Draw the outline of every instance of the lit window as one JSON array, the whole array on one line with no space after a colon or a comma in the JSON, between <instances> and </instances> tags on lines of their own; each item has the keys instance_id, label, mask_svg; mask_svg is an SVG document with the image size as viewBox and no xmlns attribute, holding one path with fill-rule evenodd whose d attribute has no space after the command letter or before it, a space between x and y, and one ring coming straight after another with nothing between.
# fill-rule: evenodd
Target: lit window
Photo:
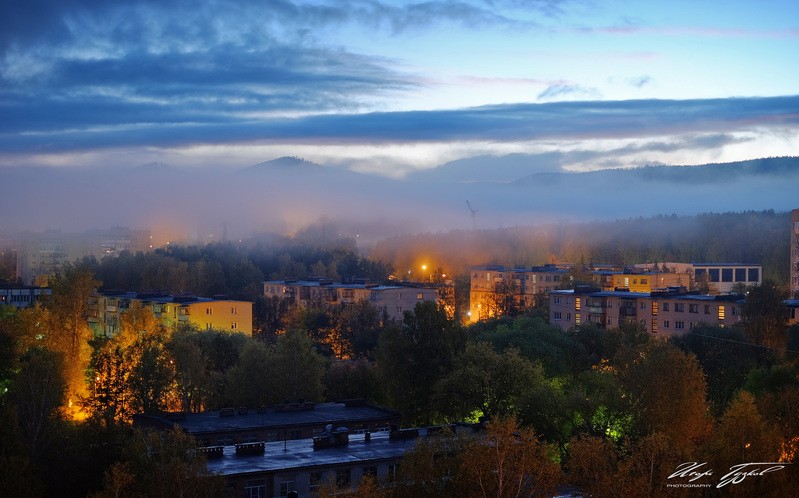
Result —
<instances>
[{"instance_id":1,"label":"lit window","mask_svg":"<svg viewBox=\"0 0 799 498\"><path fill-rule=\"evenodd\" d=\"M422 292L418 292L417 294L417 298L418 300L422 300L423 298L423 294Z\"/></svg>"}]
</instances>

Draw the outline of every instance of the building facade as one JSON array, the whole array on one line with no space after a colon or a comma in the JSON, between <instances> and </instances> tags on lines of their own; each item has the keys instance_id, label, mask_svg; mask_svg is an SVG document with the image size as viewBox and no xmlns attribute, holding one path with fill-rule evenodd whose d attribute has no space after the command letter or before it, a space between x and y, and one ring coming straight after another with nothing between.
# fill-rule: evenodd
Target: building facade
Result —
<instances>
[{"instance_id":1,"label":"building facade","mask_svg":"<svg viewBox=\"0 0 799 498\"><path fill-rule=\"evenodd\" d=\"M790 290L794 298L799 299L799 209L794 209L791 214L790 241Z\"/></svg>"},{"instance_id":2,"label":"building facade","mask_svg":"<svg viewBox=\"0 0 799 498\"><path fill-rule=\"evenodd\" d=\"M389 320L401 321L405 311L413 311L417 303L425 301L432 301L438 303L438 294L437 289L431 286L419 286L381 285L365 283L335 283L324 280L305 280L299 281L281 280L263 282L265 297L275 297L288 300L292 306L330 306L352 304L363 301L367 301L379 310Z\"/></svg>"},{"instance_id":3,"label":"building facade","mask_svg":"<svg viewBox=\"0 0 799 498\"><path fill-rule=\"evenodd\" d=\"M469 316L471 323L491 318L502 314L502 306L500 302L503 298L512 298L515 305L523 309L536 304L536 299L546 299L546 292L556 289L560 286L562 278L567 274L568 270L552 265L548 265L532 267L518 267L510 268L499 265L474 266L470 270L470 302Z\"/></svg>"},{"instance_id":4,"label":"building facade","mask_svg":"<svg viewBox=\"0 0 799 498\"><path fill-rule=\"evenodd\" d=\"M625 323L642 323L649 333L666 337L687 332L701 324L728 326L740 323L744 300L742 295L703 295L688 293L683 289L672 289L648 293L621 291L601 291L597 289L551 291L549 295L550 309L550 323L564 330L581 324L590 323L606 329L616 328Z\"/></svg>"},{"instance_id":5,"label":"building facade","mask_svg":"<svg viewBox=\"0 0 799 498\"><path fill-rule=\"evenodd\" d=\"M8 305L17 308L22 308L31 306L43 296L52 294L51 288L30 286L2 285L0 288L0 305Z\"/></svg>"},{"instance_id":6,"label":"building facade","mask_svg":"<svg viewBox=\"0 0 799 498\"><path fill-rule=\"evenodd\" d=\"M690 289L696 289L702 286L706 286L710 294L725 294L734 292L743 285L747 287L762 285L762 265L734 263L687 263L667 262L657 266L668 268L670 272L683 275L684 279L675 285L685 286ZM634 268L653 268L655 264L636 264Z\"/></svg>"},{"instance_id":7,"label":"building facade","mask_svg":"<svg viewBox=\"0 0 799 498\"><path fill-rule=\"evenodd\" d=\"M625 290L632 292L651 292L658 289L665 289L669 287L690 287L690 279L686 274L674 272L663 272L655 270L639 269L629 271L598 271L592 272L594 283L604 291Z\"/></svg>"},{"instance_id":8,"label":"building facade","mask_svg":"<svg viewBox=\"0 0 799 498\"><path fill-rule=\"evenodd\" d=\"M253 325L252 314L252 302L195 297L187 297L129 292L103 292L97 294L90 306L90 315L89 322L96 334L109 336L113 336L119 332L121 316L133 306L139 306L150 310L160 325L169 330L182 323L190 324L200 329L211 329L236 333L252 334Z\"/></svg>"}]
</instances>

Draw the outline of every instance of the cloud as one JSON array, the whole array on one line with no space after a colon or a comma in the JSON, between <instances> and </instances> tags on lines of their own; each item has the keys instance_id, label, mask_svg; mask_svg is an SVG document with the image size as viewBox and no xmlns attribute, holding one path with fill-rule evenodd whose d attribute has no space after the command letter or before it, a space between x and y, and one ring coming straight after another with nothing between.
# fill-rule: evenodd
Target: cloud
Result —
<instances>
[{"instance_id":1,"label":"cloud","mask_svg":"<svg viewBox=\"0 0 799 498\"><path fill-rule=\"evenodd\" d=\"M0 136L0 150L10 153L74 151L103 147L184 147L196 144L360 144L471 141L513 142L517 141L654 137L703 133L709 135L763 129L795 129L799 123L799 96L684 100L680 101L660 100L598 101L495 105L453 110L310 115L293 118L280 117L259 119L242 118L210 110L152 105L146 106L129 104L112 106L102 103L91 108L91 102L75 103L38 107L34 115L25 120L25 113L36 104L28 101L23 105L0 104L0 113L9 117ZM49 120L58 119L63 130L55 130ZM106 126L88 127L91 122L101 122Z\"/></svg>"},{"instance_id":2,"label":"cloud","mask_svg":"<svg viewBox=\"0 0 799 498\"><path fill-rule=\"evenodd\" d=\"M629 84L637 88L640 88L649 84L652 82L652 78L647 75L643 75L638 77L628 79Z\"/></svg>"},{"instance_id":3,"label":"cloud","mask_svg":"<svg viewBox=\"0 0 799 498\"><path fill-rule=\"evenodd\" d=\"M558 83L549 86L537 95L537 100L546 100L558 98L566 96L586 96L596 98L600 96L598 91L596 89L584 87L580 85L570 84L562 84Z\"/></svg>"}]
</instances>

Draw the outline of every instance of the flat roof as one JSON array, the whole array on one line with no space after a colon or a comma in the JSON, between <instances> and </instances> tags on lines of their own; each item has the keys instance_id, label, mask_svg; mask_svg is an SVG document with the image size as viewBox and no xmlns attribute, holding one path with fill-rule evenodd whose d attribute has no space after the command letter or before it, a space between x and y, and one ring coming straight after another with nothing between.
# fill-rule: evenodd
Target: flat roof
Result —
<instances>
[{"instance_id":1,"label":"flat roof","mask_svg":"<svg viewBox=\"0 0 799 498\"><path fill-rule=\"evenodd\" d=\"M140 293L133 291L102 291L97 294L107 298L130 299L134 299L145 302L165 303L184 304L216 302L249 302L223 298L213 298L193 296L177 296L164 294L146 293Z\"/></svg>"},{"instance_id":2,"label":"flat roof","mask_svg":"<svg viewBox=\"0 0 799 498\"><path fill-rule=\"evenodd\" d=\"M176 423L186 431L193 435L222 431L279 428L290 426L317 425L325 425L329 423L335 423L343 425L393 417L397 417L398 413L371 405L348 406L344 403L320 403L315 405L314 409L291 411L277 411L270 409L260 413L251 409L245 414L236 414L229 416L220 416L220 412L216 411L202 413L188 413L182 420L170 421L165 418L161 420L170 423Z\"/></svg>"},{"instance_id":3,"label":"flat roof","mask_svg":"<svg viewBox=\"0 0 799 498\"><path fill-rule=\"evenodd\" d=\"M695 267L762 267L762 264L756 264L734 263L689 263Z\"/></svg>"},{"instance_id":4,"label":"flat roof","mask_svg":"<svg viewBox=\"0 0 799 498\"><path fill-rule=\"evenodd\" d=\"M415 446L415 438L407 439L389 439L389 432L376 432L371 434L371 442L366 442L363 434L349 434L349 445L331 447L314 450L312 439L269 442L265 444L264 454L240 456L235 453L235 446L225 446L222 458L209 458L207 464L208 471L226 476L270 472L291 472L299 469L326 466L356 464L367 461L377 461L385 459L397 459Z\"/></svg>"},{"instance_id":5,"label":"flat roof","mask_svg":"<svg viewBox=\"0 0 799 498\"><path fill-rule=\"evenodd\" d=\"M408 289L420 290L421 289L432 289L434 288L421 285L417 286L409 285L378 285L358 283L321 283L318 281L311 281L301 280L295 281L273 280L263 282L264 285L281 285L290 286L313 287L319 287L341 289L361 289L376 290L380 291L385 290Z\"/></svg>"}]
</instances>

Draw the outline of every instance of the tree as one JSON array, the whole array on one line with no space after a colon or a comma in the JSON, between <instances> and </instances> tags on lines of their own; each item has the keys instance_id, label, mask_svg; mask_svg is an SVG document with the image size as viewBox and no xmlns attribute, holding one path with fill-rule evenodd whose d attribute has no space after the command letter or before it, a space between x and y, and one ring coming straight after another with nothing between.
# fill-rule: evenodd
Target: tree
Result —
<instances>
[{"instance_id":1,"label":"tree","mask_svg":"<svg viewBox=\"0 0 799 498\"><path fill-rule=\"evenodd\" d=\"M407 421L414 424L430 422L435 419L435 409L431 402L435 384L439 379L451 371L455 356L465 346L465 336L460 326L447 318L445 311L430 301L417 304L413 312L405 312L403 327L391 326L387 327L380 336L378 351L378 370L385 403L401 412Z\"/></svg>"},{"instance_id":2,"label":"tree","mask_svg":"<svg viewBox=\"0 0 799 498\"><path fill-rule=\"evenodd\" d=\"M270 380L274 366L270 366L272 356L268 347L264 344L255 340L249 340L243 349L238 363L227 372L231 403L236 406L253 407L265 406L276 401L273 396L273 389Z\"/></svg>"},{"instance_id":3,"label":"tree","mask_svg":"<svg viewBox=\"0 0 799 498\"><path fill-rule=\"evenodd\" d=\"M98 498L113 497L140 497L144 496L161 498L218 497L224 496L224 479L208 472L204 456L196 450L196 440L179 429L164 432L147 430L135 430L132 437L123 452L123 460L117 463L105 473L105 488L94 497Z\"/></svg>"},{"instance_id":4,"label":"tree","mask_svg":"<svg viewBox=\"0 0 799 498\"><path fill-rule=\"evenodd\" d=\"M533 430L519 427L514 418L492 420L487 424L485 439L475 438L467 445L462 453L462 462L456 478L457 485L464 495L490 497L517 497L552 496L556 486L561 480L561 468L555 461L555 449L540 441Z\"/></svg>"},{"instance_id":5,"label":"tree","mask_svg":"<svg viewBox=\"0 0 799 498\"><path fill-rule=\"evenodd\" d=\"M134 412L148 414L157 413L166 409L170 404L168 397L172 392L174 377L174 365L163 345L155 338L144 338L129 348L132 366L128 380L130 387L131 406Z\"/></svg>"},{"instance_id":6,"label":"tree","mask_svg":"<svg viewBox=\"0 0 799 498\"><path fill-rule=\"evenodd\" d=\"M496 416L508 416L517 414L520 399L527 391L537 385L545 382L541 367L520 356L518 350L510 348L500 354L495 351L490 344L483 342L472 342L456 357L453 370L436 383L435 396L440 412L452 420L461 420L471 418L476 412L490 419Z\"/></svg>"},{"instance_id":7,"label":"tree","mask_svg":"<svg viewBox=\"0 0 799 498\"><path fill-rule=\"evenodd\" d=\"M63 405L66 389L66 384L63 374L63 355L44 348L32 348L20 359L20 369L11 385L10 396L16 406L21 433L31 456L35 461L42 453L49 439L54 420L57 418L59 410Z\"/></svg>"},{"instance_id":8,"label":"tree","mask_svg":"<svg viewBox=\"0 0 799 498\"><path fill-rule=\"evenodd\" d=\"M686 354L670 344L662 341L656 341L619 353L616 358L621 383L630 395L632 413L639 433L662 432L676 445L689 449L703 436L707 434L710 428L706 398L706 384L705 377L695 356Z\"/></svg>"},{"instance_id":9,"label":"tree","mask_svg":"<svg viewBox=\"0 0 799 498\"><path fill-rule=\"evenodd\" d=\"M756 344L785 350L787 339L786 331L788 315L788 311L783 302L787 296L771 281L766 280L759 286L752 287L749 292L742 310L742 317L746 331L752 341Z\"/></svg>"},{"instance_id":10,"label":"tree","mask_svg":"<svg viewBox=\"0 0 799 498\"><path fill-rule=\"evenodd\" d=\"M758 349L749 343L738 327L720 327L708 325L701 325L690 333L672 336L669 340L682 350L695 355L706 377L708 386L708 398L715 415L720 416L736 393L745 385L748 373L757 365Z\"/></svg>"},{"instance_id":11,"label":"tree","mask_svg":"<svg viewBox=\"0 0 799 498\"><path fill-rule=\"evenodd\" d=\"M377 346L379 333L382 327L380 311L365 300L346 305L339 309L336 319L336 328L340 342L340 348L343 353L342 358L349 358L366 357L374 360L374 351Z\"/></svg>"},{"instance_id":12,"label":"tree","mask_svg":"<svg viewBox=\"0 0 799 498\"><path fill-rule=\"evenodd\" d=\"M271 393L275 401L292 400L303 400L315 401L323 399L323 385L322 380L325 370L325 360L315 349L310 337L306 332L291 330L279 337L271 351L269 357L270 378L273 383Z\"/></svg>"},{"instance_id":13,"label":"tree","mask_svg":"<svg viewBox=\"0 0 799 498\"><path fill-rule=\"evenodd\" d=\"M91 341L92 351L89 373L89 381L91 388L88 395L83 401L84 406L89 410L90 417L106 428L128 421L132 414L128 381L129 373L124 351L112 341L106 338L96 338Z\"/></svg>"},{"instance_id":14,"label":"tree","mask_svg":"<svg viewBox=\"0 0 799 498\"><path fill-rule=\"evenodd\" d=\"M52 293L45 302L49 312L50 321L44 343L50 349L63 354L64 376L67 387L67 407L73 413L77 411L79 399L87 394L85 376L90 356L90 348L88 342L91 337L91 331L88 325L90 299L100 284L89 272L67 266L62 274L56 275L49 280Z\"/></svg>"}]
</instances>

